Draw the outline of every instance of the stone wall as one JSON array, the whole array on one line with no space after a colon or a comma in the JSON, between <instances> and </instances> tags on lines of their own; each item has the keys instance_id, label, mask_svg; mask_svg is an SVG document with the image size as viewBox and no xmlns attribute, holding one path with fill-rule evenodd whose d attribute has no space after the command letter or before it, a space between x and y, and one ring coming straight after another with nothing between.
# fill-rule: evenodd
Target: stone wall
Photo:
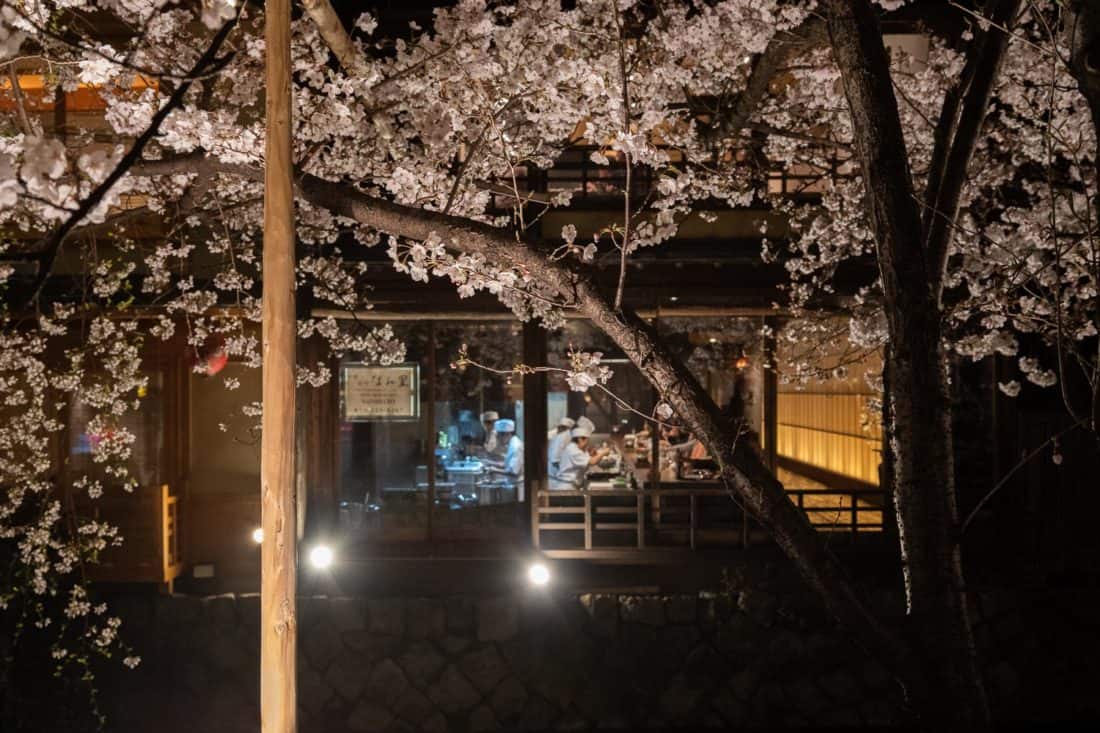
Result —
<instances>
[{"instance_id":1,"label":"stone wall","mask_svg":"<svg viewBox=\"0 0 1100 733\"><path fill-rule=\"evenodd\" d=\"M592 728L888 725L898 720L899 700L884 670L857 651L811 610L793 608L766 592L746 590L738 593L665 596L526 594L480 598L466 597L394 599L308 598L300 599L299 664L300 731L330 733L372 731L582 730ZM134 596L115 600L131 643L144 662L134 671L112 671L101 678L102 702L112 731L258 731L258 599L255 595L202 597Z\"/></svg>"}]
</instances>

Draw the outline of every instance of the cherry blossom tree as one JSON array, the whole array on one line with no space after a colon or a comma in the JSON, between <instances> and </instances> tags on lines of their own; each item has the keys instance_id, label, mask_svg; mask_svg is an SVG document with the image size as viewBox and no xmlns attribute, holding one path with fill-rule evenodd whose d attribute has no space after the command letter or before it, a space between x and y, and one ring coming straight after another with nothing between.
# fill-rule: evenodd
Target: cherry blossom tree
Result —
<instances>
[{"instance_id":1,"label":"cherry blossom tree","mask_svg":"<svg viewBox=\"0 0 1100 733\"><path fill-rule=\"evenodd\" d=\"M1077 425L1096 431L1100 388L1097 336L1100 251L1096 242L1096 112L1095 19L1072 4L991 0L981 14L960 8L943 27L927 24L925 53L886 52L878 17L907 3L827 0L790 2L581 0L574 6L543 0L499 4L468 0L435 12L431 26L384 38L367 13L346 28L327 0L305 0L295 27L295 158L298 171L299 283L319 301L350 311L369 307L364 271L351 249L382 246L398 270L419 281L445 277L465 296L488 290L520 318L556 327L568 311L586 318L616 343L658 390L662 420L674 412L710 449L731 492L770 532L838 621L894 672L925 724L981 724L988 716L966 613L958 543L946 364L953 358L1014 357L1026 382L1058 389ZM57 559L63 552L87 555L115 539L107 528L65 534L44 454L68 395L78 393L108 420L131 408L142 378L137 344L144 338L169 338L181 327L194 350L216 341L228 354L259 364L255 334L262 174L263 46L257 7L218 0L183 6L161 0L65 0L5 4L0 11L0 63L12 74L33 68L62 90L92 84L104 99L106 130L61 133L33 117L16 84L0 147L0 220L20 237L3 240L2 376L9 408L25 421L0 433L7 450L0 472L5 495L0 532L23 548L19 567L42 575L41 595L76 562ZM762 258L782 260L790 276L784 308L809 317L824 304L843 313L853 349L885 350L890 380L890 432L909 616L901 630L880 619L750 444L737 436L690 371L623 299L631 258L642 248L671 246L684 222L747 206L771 208L790 224L782 232L761 228ZM531 191L525 173L546 168L581 146L594 164L621 171L617 222L582 240L573 224L549 233L540 225L548 211L570 206L571 191ZM387 329L347 329L331 319L305 319L298 332L383 362L400 358L401 347ZM842 264L871 260L878 270L855 295L838 294L834 279ZM597 354L573 354L570 384L584 389L608 379ZM47 285L65 251L82 263L75 293L53 294ZM798 173L808 197L768 185L781 170ZM150 241L128 228L143 217L161 221L164 234ZM600 262L619 268L615 288L600 288L592 274ZM99 448L106 464L127 455L121 436ZM133 317L136 302L160 314L150 328ZM302 365L304 381L324 380L324 365ZM1016 379L1000 386L1010 396L1022 388ZM798 331L811 346L821 330ZM37 263L29 278L15 267ZM655 185L639 193L642 175Z\"/></svg>"}]
</instances>

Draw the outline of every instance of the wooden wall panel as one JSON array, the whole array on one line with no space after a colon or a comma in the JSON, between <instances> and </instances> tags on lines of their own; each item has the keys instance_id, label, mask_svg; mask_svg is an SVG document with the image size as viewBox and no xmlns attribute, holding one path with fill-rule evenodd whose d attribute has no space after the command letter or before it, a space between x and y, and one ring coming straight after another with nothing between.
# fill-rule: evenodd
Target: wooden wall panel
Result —
<instances>
[{"instance_id":1,"label":"wooden wall panel","mask_svg":"<svg viewBox=\"0 0 1100 733\"><path fill-rule=\"evenodd\" d=\"M863 394L830 394L789 392L778 394L778 407L777 446L779 455L843 476L877 486L879 482L879 463L881 459L881 429L876 418L876 408L869 404L871 396Z\"/></svg>"}]
</instances>

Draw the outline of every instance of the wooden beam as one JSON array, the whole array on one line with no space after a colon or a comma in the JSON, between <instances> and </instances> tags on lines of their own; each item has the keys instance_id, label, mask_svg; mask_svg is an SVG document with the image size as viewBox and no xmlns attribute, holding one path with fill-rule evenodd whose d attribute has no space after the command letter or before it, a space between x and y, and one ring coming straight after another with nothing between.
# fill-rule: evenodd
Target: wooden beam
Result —
<instances>
[{"instance_id":1,"label":"wooden beam","mask_svg":"<svg viewBox=\"0 0 1100 733\"><path fill-rule=\"evenodd\" d=\"M263 354L261 472L261 502L263 537L261 561L261 733L295 733L297 727L296 670L296 560L297 530L295 454L295 402L296 320L294 286L294 232L291 139L290 0L268 0L265 7L266 69L266 145L264 199L263 277Z\"/></svg>"}]
</instances>

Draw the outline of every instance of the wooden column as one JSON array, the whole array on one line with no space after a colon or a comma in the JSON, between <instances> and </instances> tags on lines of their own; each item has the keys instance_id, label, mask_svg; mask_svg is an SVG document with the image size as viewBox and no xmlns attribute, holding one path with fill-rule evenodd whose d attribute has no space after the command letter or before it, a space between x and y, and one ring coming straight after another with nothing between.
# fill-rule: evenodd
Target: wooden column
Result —
<instances>
[{"instance_id":1,"label":"wooden column","mask_svg":"<svg viewBox=\"0 0 1100 733\"><path fill-rule=\"evenodd\" d=\"M778 365L776 359L776 335L781 326L779 320L773 317L764 317L764 325L770 329L769 334L764 337L763 346L763 408L762 423L765 460L773 475L777 469L778 415Z\"/></svg>"},{"instance_id":2,"label":"wooden column","mask_svg":"<svg viewBox=\"0 0 1100 733\"><path fill-rule=\"evenodd\" d=\"M320 387L305 385L298 389L299 431L299 475L304 477L307 513L306 531L309 535L328 536L336 529L340 497L338 487L338 458L333 448L338 443L339 363L331 358L324 344L317 335L300 343L300 350L304 355L302 363L312 368L319 362L327 364L334 376L325 384Z\"/></svg>"},{"instance_id":3,"label":"wooden column","mask_svg":"<svg viewBox=\"0 0 1100 733\"><path fill-rule=\"evenodd\" d=\"M538 547L537 526L534 513L537 509L537 491L546 487L548 433L547 402L548 379L545 371L523 376L524 422L524 483L526 491L525 499L529 503L533 544ZM532 366L544 366L547 362L547 334L545 329L533 322L525 322L523 326L523 363Z\"/></svg>"},{"instance_id":4,"label":"wooden column","mask_svg":"<svg viewBox=\"0 0 1100 733\"><path fill-rule=\"evenodd\" d=\"M290 0L268 0L265 7L266 69L266 139L263 256L263 405L261 458L261 495L263 539L261 554L261 733L296 733L296 510L295 487L295 357L294 236L291 141Z\"/></svg>"},{"instance_id":5,"label":"wooden column","mask_svg":"<svg viewBox=\"0 0 1100 733\"><path fill-rule=\"evenodd\" d=\"M434 516L436 509L436 453L438 442L435 408L437 399L437 346L435 322L430 320L428 324L428 342L426 359L427 365L427 394L425 416L426 428L425 443L426 447L427 491L426 537L428 542L434 545Z\"/></svg>"}]
</instances>

